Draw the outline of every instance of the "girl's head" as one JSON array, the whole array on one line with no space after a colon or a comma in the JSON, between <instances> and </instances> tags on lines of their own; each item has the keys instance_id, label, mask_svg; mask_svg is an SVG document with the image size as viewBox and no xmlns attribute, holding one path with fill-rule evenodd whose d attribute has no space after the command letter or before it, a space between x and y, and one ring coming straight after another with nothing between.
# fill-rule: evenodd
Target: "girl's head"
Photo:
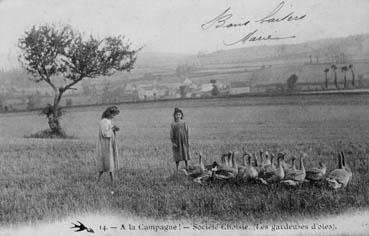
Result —
<instances>
[{"instance_id":1,"label":"girl's head","mask_svg":"<svg viewBox=\"0 0 369 236\"><path fill-rule=\"evenodd\" d=\"M178 108L176 108L175 107L173 116L175 121L177 121L183 119L184 116L182 110Z\"/></svg>"},{"instance_id":2,"label":"girl's head","mask_svg":"<svg viewBox=\"0 0 369 236\"><path fill-rule=\"evenodd\" d=\"M101 118L104 119L104 118L108 119L112 119L114 116L118 115L120 111L119 110L117 106L111 106L107 108L106 109L103 113Z\"/></svg>"}]
</instances>

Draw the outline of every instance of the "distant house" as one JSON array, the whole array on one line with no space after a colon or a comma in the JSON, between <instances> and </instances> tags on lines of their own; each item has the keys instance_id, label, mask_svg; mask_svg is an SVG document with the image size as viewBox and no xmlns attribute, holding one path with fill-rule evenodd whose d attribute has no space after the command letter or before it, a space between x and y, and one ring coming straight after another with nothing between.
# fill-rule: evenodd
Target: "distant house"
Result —
<instances>
[{"instance_id":1,"label":"distant house","mask_svg":"<svg viewBox=\"0 0 369 236\"><path fill-rule=\"evenodd\" d=\"M168 92L167 95L164 96L164 98L180 98L180 96L179 89L172 88L168 88Z\"/></svg>"},{"instance_id":2,"label":"distant house","mask_svg":"<svg viewBox=\"0 0 369 236\"><path fill-rule=\"evenodd\" d=\"M225 83L219 82L217 82L216 85L217 86L219 90L227 90L228 88L228 87Z\"/></svg>"},{"instance_id":3,"label":"distant house","mask_svg":"<svg viewBox=\"0 0 369 236\"><path fill-rule=\"evenodd\" d=\"M205 93L208 92L212 91L213 89L213 84L211 83L207 83L205 84L201 84L201 88L200 91Z\"/></svg>"},{"instance_id":4,"label":"distant house","mask_svg":"<svg viewBox=\"0 0 369 236\"><path fill-rule=\"evenodd\" d=\"M233 81L235 82L231 82L230 87L230 94L233 95L239 94L250 93L251 89L250 82L248 81Z\"/></svg>"},{"instance_id":5,"label":"distant house","mask_svg":"<svg viewBox=\"0 0 369 236\"><path fill-rule=\"evenodd\" d=\"M178 98L180 97L179 88L182 84L183 83L163 83L159 85L154 86L157 88L163 88L160 90L165 90L163 92L165 91L165 95L163 96L161 96L161 98L170 99L174 98ZM163 94L162 93L158 93L161 94Z\"/></svg>"},{"instance_id":6,"label":"distant house","mask_svg":"<svg viewBox=\"0 0 369 236\"><path fill-rule=\"evenodd\" d=\"M158 99L168 95L169 89L165 86L143 86L138 88L138 95L139 99L143 100L154 99Z\"/></svg>"},{"instance_id":7,"label":"distant house","mask_svg":"<svg viewBox=\"0 0 369 236\"><path fill-rule=\"evenodd\" d=\"M194 83L193 82L193 81L187 78L183 81L182 85L184 85L188 87L189 89L194 90L192 89L196 89L199 87Z\"/></svg>"},{"instance_id":8,"label":"distant house","mask_svg":"<svg viewBox=\"0 0 369 236\"><path fill-rule=\"evenodd\" d=\"M144 100L154 98L156 95L156 93L153 86L149 87L151 86L145 86L147 87L142 87L138 88L138 97L140 100Z\"/></svg>"}]
</instances>

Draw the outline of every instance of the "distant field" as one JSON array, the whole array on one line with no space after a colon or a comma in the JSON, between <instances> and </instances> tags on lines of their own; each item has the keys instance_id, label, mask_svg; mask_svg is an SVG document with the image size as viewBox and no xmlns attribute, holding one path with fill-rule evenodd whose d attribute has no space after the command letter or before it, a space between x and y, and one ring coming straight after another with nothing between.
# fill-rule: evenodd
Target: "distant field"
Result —
<instances>
[{"instance_id":1,"label":"distant field","mask_svg":"<svg viewBox=\"0 0 369 236\"><path fill-rule=\"evenodd\" d=\"M184 110L185 118L191 129L191 139L207 142L225 142L229 140L241 142L248 141L292 141L299 139L306 141L367 140L369 123L369 95L320 95L298 96L250 97L191 100L183 100L160 102L151 102L135 104L124 104L118 105L121 111L120 115L113 121L121 128L120 137L124 143L128 145L145 140L155 139L155 142L168 143L169 126L172 121L173 107L180 107ZM66 114L62 120L62 124L69 134L85 139L96 139L96 127L105 106L93 106L91 107L73 108L66 110ZM23 113L0 114L0 131L3 137L20 137L47 128L47 120L36 112L27 112Z\"/></svg>"},{"instance_id":2,"label":"distant field","mask_svg":"<svg viewBox=\"0 0 369 236\"><path fill-rule=\"evenodd\" d=\"M140 216L159 218L204 218L229 221L258 221L341 213L346 210L369 207L368 163L369 145L369 112L368 95L334 95L326 96L315 96L265 97L176 101L119 105L121 113L113 122L120 127L119 140L122 166L116 186L109 186L106 175L102 185L95 184L96 172L94 168L94 153L97 125L104 107L94 107L76 108L68 110L62 122L69 135L77 136L77 140L46 140L24 139L23 136L47 128L47 121L36 113L16 113L0 115L1 148L0 167L0 200L0 224L58 218L74 213L83 212L113 212L128 211ZM343 150L347 155L347 160L354 173L352 184L347 190L334 191L307 185L297 189L274 186L262 186L240 182L222 183L200 186L181 176L175 176L169 141L169 127L172 120L172 113L175 106L183 108L186 121L190 127L190 139L192 151L203 151L206 164L219 158L219 154L230 149L239 150L246 145L251 152L262 148L274 151L286 150L289 154L304 151L310 155L305 164L309 168L316 165L318 161L324 161L330 170L336 167L335 157L338 150ZM115 191L114 195L110 194L111 189Z\"/></svg>"}]
</instances>

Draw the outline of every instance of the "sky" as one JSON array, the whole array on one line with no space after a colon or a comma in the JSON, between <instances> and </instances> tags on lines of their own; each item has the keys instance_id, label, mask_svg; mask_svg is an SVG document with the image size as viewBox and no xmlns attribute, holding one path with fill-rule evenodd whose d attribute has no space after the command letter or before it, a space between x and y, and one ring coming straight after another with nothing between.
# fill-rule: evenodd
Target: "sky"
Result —
<instances>
[{"instance_id":1,"label":"sky","mask_svg":"<svg viewBox=\"0 0 369 236\"><path fill-rule=\"evenodd\" d=\"M193 54L234 48L276 44L292 44L319 39L339 37L365 33L369 33L369 0L233 0L103 0L0 0L0 68L9 68L17 66L17 40L24 35L24 31L35 25L55 23L60 24L69 24L74 28L86 34L92 34L100 38L111 35L124 35L135 45L144 47L144 51L172 53L188 53ZM270 35L274 38L287 38L278 40L263 40L252 42L244 38L259 37L266 38ZM251 21L245 25L229 27L223 27L232 24L242 24ZM279 22L259 21L263 18L268 21L286 18ZM300 20L286 21L289 16ZM226 11L224 15L216 20L211 24L214 19Z\"/></svg>"}]
</instances>

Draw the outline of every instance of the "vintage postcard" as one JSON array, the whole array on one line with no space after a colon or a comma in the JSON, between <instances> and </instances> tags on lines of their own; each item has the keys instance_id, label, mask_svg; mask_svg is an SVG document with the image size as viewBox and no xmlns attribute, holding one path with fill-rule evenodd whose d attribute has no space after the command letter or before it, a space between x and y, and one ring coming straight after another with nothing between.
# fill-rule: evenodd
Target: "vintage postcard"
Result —
<instances>
[{"instance_id":1,"label":"vintage postcard","mask_svg":"<svg viewBox=\"0 0 369 236\"><path fill-rule=\"evenodd\" d=\"M105 1L95 0L0 0L0 236L25 235L208 235L366 235L369 230L369 161L369 0L218 0L109 0Z\"/></svg>"}]
</instances>

